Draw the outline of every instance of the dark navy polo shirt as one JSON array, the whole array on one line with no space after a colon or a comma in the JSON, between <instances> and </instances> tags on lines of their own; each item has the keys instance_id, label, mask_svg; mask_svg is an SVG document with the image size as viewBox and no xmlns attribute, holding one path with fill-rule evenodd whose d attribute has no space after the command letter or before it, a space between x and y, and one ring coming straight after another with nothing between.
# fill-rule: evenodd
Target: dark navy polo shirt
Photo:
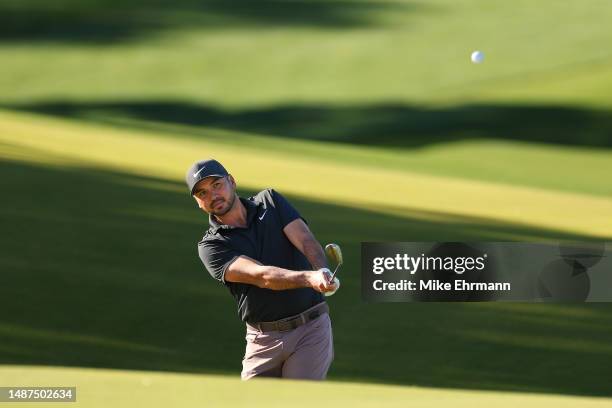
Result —
<instances>
[{"instance_id":1,"label":"dark navy polo shirt","mask_svg":"<svg viewBox=\"0 0 612 408\"><path fill-rule=\"evenodd\" d=\"M273 321L297 314L323 301L323 295L311 288L303 288L287 290L273 290L242 283L228 282L224 279L225 271L234 260L243 254L265 265L269 265L297 271L312 270L312 267L306 258L289 240L283 231L284 227L301 216L295 208L279 193L271 189L265 189L249 199L239 198L246 209L247 226L243 228L220 224L210 215L209 220L210 227L198 245L199 256L212 277L226 285L237 302L239 318L244 321L252 322Z\"/></svg>"}]
</instances>

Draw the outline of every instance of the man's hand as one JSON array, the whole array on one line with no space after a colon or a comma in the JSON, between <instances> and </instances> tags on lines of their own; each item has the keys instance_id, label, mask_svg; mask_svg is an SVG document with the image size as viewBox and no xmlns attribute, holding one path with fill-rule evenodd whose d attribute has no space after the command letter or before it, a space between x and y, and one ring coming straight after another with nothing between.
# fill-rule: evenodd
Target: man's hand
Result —
<instances>
[{"instance_id":1,"label":"man's hand","mask_svg":"<svg viewBox=\"0 0 612 408\"><path fill-rule=\"evenodd\" d=\"M309 276L309 280L312 288L322 293L335 292L338 288L335 278L333 282L331 279L331 271L327 268L321 268L321 269L311 272Z\"/></svg>"},{"instance_id":2,"label":"man's hand","mask_svg":"<svg viewBox=\"0 0 612 408\"><path fill-rule=\"evenodd\" d=\"M335 294L336 292L340 287L340 281L338 277L334 277L333 281L335 288L336 289L330 292L325 292L324 295L327 296L331 296Z\"/></svg>"}]
</instances>

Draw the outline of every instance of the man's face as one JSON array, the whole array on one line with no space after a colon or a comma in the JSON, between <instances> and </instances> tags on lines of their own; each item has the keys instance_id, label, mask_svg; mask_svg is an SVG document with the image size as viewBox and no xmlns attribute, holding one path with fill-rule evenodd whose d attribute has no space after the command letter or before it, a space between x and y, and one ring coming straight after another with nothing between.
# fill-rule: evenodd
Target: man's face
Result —
<instances>
[{"instance_id":1,"label":"man's face","mask_svg":"<svg viewBox=\"0 0 612 408\"><path fill-rule=\"evenodd\" d=\"M217 216L223 216L231 209L234 204L236 197L235 189L236 187L233 176L229 175L224 177L209 177L202 180L195 187L193 196L201 209L210 214Z\"/></svg>"}]
</instances>

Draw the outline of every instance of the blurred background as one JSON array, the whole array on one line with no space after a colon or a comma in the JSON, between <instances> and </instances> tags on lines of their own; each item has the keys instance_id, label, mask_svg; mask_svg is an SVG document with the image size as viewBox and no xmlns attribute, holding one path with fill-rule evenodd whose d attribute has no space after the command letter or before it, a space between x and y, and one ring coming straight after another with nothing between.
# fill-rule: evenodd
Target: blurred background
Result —
<instances>
[{"instance_id":1,"label":"blurred background","mask_svg":"<svg viewBox=\"0 0 612 408\"><path fill-rule=\"evenodd\" d=\"M244 347L244 325L237 319L233 297L204 270L195 249L209 222L186 191L182 175L194 160L215 156L236 178L242 197L271 186L289 198L307 220L321 243L338 242L344 249L343 288L331 300L336 352L329 379L428 387L612 397L612 306L605 304L436 303L418 304L367 304L360 296L360 241L527 241L612 238L612 5L609 1L363 0L172 0L1 0L0 11L0 366L80 367L228 375L238 379ZM484 64L471 64L469 54L476 49L485 52Z\"/></svg>"}]
</instances>

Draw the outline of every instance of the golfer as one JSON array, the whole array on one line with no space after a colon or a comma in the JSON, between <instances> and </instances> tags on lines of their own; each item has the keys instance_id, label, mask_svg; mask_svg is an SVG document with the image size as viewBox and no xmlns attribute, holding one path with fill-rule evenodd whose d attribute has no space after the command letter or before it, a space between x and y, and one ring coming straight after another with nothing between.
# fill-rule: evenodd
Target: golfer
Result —
<instances>
[{"instance_id":1,"label":"golfer","mask_svg":"<svg viewBox=\"0 0 612 408\"><path fill-rule=\"evenodd\" d=\"M247 199L236 194L236 181L217 160L209 159L196 162L186 173L187 185L198 206L209 215L209 228L198 245L199 256L211 276L227 287L237 302L239 318L246 323L246 347L241 377L245 380L255 377L274 377L321 380L325 378L333 358L333 341L330 317L323 293L336 291L337 285L332 282L323 249L295 208L279 193L271 189L266 189Z\"/></svg>"}]
</instances>

